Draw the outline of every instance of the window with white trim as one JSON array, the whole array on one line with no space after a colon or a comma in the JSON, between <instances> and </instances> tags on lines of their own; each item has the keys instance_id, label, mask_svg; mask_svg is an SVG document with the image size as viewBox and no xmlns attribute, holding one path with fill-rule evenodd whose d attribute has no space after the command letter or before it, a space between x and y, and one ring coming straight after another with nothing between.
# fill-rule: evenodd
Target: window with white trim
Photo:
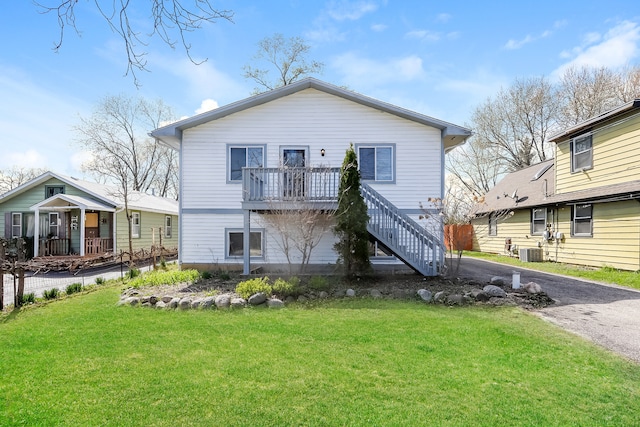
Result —
<instances>
[{"instance_id":1,"label":"window with white trim","mask_svg":"<svg viewBox=\"0 0 640 427\"><path fill-rule=\"evenodd\" d=\"M172 217L168 215L169 216L165 216L165 225L164 234L166 238L171 238L172 236Z\"/></svg>"},{"instance_id":2,"label":"window with white trim","mask_svg":"<svg viewBox=\"0 0 640 427\"><path fill-rule=\"evenodd\" d=\"M572 217L571 228L572 236L593 236L593 204L578 204L573 206L572 207Z\"/></svg>"},{"instance_id":3,"label":"window with white trim","mask_svg":"<svg viewBox=\"0 0 640 427\"><path fill-rule=\"evenodd\" d=\"M265 150L264 146L229 146L228 153L228 181L242 181L242 167L263 167L264 163L264 154Z\"/></svg>"},{"instance_id":4,"label":"window with white trim","mask_svg":"<svg viewBox=\"0 0 640 427\"><path fill-rule=\"evenodd\" d=\"M65 192L65 187L62 185L46 185L45 188L45 199L53 196L57 194L64 194Z\"/></svg>"},{"instance_id":5,"label":"window with white trim","mask_svg":"<svg viewBox=\"0 0 640 427\"><path fill-rule=\"evenodd\" d=\"M547 212L546 208L536 208L532 209L531 232L532 235L542 235L546 230L547 225L546 221L547 217Z\"/></svg>"},{"instance_id":6,"label":"window with white trim","mask_svg":"<svg viewBox=\"0 0 640 427\"><path fill-rule=\"evenodd\" d=\"M226 235L226 244L227 250L225 255L229 258L239 258L244 256L244 232L239 230L227 230ZM263 257L263 231L250 231L250 257Z\"/></svg>"},{"instance_id":7,"label":"window with white trim","mask_svg":"<svg viewBox=\"0 0 640 427\"><path fill-rule=\"evenodd\" d=\"M489 236L497 236L498 233L497 228L497 216L494 212L489 215L488 222L489 222L488 233Z\"/></svg>"},{"instance_id":8,"label":"window with white trim","mask_svg":"<svg viewBox=\"0 0 640 427\"><path fill-rule=\"evenodd\" d=\"M59 213L55 212L50 212L48 216L48 232L47 237L50 238L58 238L59 236L59 228L60 222Z\"/></svg>"},{"instance_id":9,"label":"window with white trim","mask_svg":"<svg viewBox=\"0 0 640 427\"><path fill-rule=\"evenodd\" d=\"M390 182L394 181L395 173L394 163L395 159L394 152L394 145L372 145L372 146L358 145L358 162L361 178L363 180L368 180L382 182Z\"/></svg>"},{"instance_id":10,"label":"window with white trim","mask_svg":"<svg viewBox=\"0 0 640 427\"><path fill-rule=\"evenodd\" d=\"M593 168L592 135L585 136L574 138L571 142L571 172L577 172Z\"/></svg>"},{"instance_id":11,"label":"window with white trim","mask_svg":"<svg viewBox=\"0 0 640 427\"><path fill-rule=\"evenodd\" d=\"M132 238L140 238L141 234L141 216L140 212L132 212L131 215L131 232Z\"/></svg>"},{"instance_id":12,"label":"window with white trim","mask_svg":"<svg viewBox=\"0 0 640 427\"><path fill-rule=\"evenodd\" d=\"M22 213L12 213L11 216L11 238L18 238L22 236Z\"/></svg>"}]
</instances>

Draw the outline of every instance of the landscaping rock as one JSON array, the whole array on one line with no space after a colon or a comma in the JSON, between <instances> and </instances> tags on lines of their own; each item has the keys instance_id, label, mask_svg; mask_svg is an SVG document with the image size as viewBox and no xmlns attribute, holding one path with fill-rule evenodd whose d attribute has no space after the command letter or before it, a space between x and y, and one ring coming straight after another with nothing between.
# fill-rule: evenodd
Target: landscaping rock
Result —
<instances>
[{"instance_id":1,"label":"landscaping rock","mask_svg":"<svg viewBox=\"0 0 640 427\"><path fill-rule=\"evenodd\" d=\"M203 298L195 298L191 303L191 308L193 309L197 309L201 306Z\"/></svg>"},{"instance_id":2,"label":"landscaping rock","mask_svg":"<svg viewBox=\"0 0 640 427\"><path fill-rule=\"evenodd\" d=\"M191 298L187 297L180 299L179 303L178 301L178 306L177 308L181 310L186 310L190 308L191 306L191 302L192 302Z\"/></svg>"},{"instance_id":3,"label":"landscaping rock","mask_svg":"<svg viewBox=\"0 0 640 427\"><path fill-rule=\"evenodd\" d=\"M243 308L246 304L246 300L243 298L237 297L231 299L230 304L232 308Z\"/></svg>"},{"instance_id":4,"label":"landscaping rock","mask_svg":"<svg viewBox=\"0 0 640 427\"><path fill-rule=\"evenodd\" d=\"M267 298L266 294L262 292L258 292L258 293L251 295L248 300L249 305L253 305L254 306L262 304L266 302Z\"/></svg>"},{"instance_id":5,"label":"landscaping rock","mask_svg":"<svg viewBox=\"0 0 640 427\"><path fill-rule=\"evenodd\" d=\"M159 300L157 296L153 295L149 297L149 303L152 305L156 305L158 301Z\"/></svg>"},{"instance_id":6,"label":"landscaping rock","mask_svg":"<svg viewBox=\"0 0 640 427\"><path fill-rule=\"evenodd\" d=\"M470 292L470 296L476 301L481 302L485 302L489 300L490 299L490 295L483 290L479 289L474 289Z\"/></svg>"},{"instance_id":7,"label":"landscaping rock","mask_svg":"<svg viewBox=\"0 0 640 427\"><path fill-rule=\"evenodd\" d=\"M374 298L382 298L382 294L379 290L375 289L372 289L370 292L370 296Z\"/></svg>"},{"instance_id":8,"label":"landscaping rock","mask_svg":"<svg viewBox=\"0 0 640 427\"><path fill-rule=\"evenodd\" d=\"M506 292L501 288L497 286L493 285L488 285L483 288L483 291L489 295L490 297L494 297L505 298L506 296Z\"/></svg>"},{"instance_id":9,"label":"landscaping rock","mask_svg":"<svg viewBox=\"0 0 640 427\"><path fill-rule=\"evenodd\" d=\"M503 277L497 276L495 276L491 278L490 282L492 285L501 286L505 284L507 279Z\"/></svg>"},{"instance_id":10,"label":"landscaping rock","mask_svg":"<svg viewBox=\"0 0 640 427\"><path fill-rule=\"evenodd\" d=\"M319 298L321 299L325 299L329 297L329 294L325 291L321 291L319 294Z\"/></svg>"},{"instance_id":11,"label":"landscaping rock","mask_svg":"<svg viewBox=\"0 0 640 427\"><path fill-rule=\"evenodd\" d=\"M175 297L173 298L172 298L168 305L169 308L171 309L175 309L177 308L181 298Z\"/></svg>"},{"instance_id":12,"label":"landscaping rock","mask_svg":"<svg viewBox=\"0 0 640 427\"><path fill-rule=\"evenodd\" d=\"M214 302L216 306L217 307L221 309L225 308L229 308L231 300L229 295L218 295L217 297L216 295Z\"/></svg>"},{"instance_id":13,"label":"landscaping rock","mask_svg":"<svg viewBox=\"0 0 640 427\"><path fill-rule=\"evenodd\" d=\"M356 294L355 290L351 289L347 289L345 293L346 296L349 297L355 297L356 295Z\"/></svg>"},{"instance_id":14,"label":"landscaping rock","mask_svg":"<svg viewBox=\"0 0 640 427\"><path fill-rule=\"evenodd\" d=\"M281 300L275 298L267 300L267 306L270 308L278 309L284 307L284 303Z\"/></svg>"},{"instance_id":15,"label":"landscaping rock","mask_svg":"<svg viewBox=\"0 0 640 427\"><path fill-rule=\"evenodd\" d=\"M298 295L297 301L300 303L306 303L308 300L309 299L305 296L304 295L300 295L299 297Z\"/></svg>"},{"instance_id":16,"label":"landscaping rock","mask_svg":"<svg viewBox=\"0 0 640 427\"><path fill-rule=\"evenodd\" d=\"M140 298L134 296L130 296L125 299L125 303L131 306L137 306L140 302Z\"/></svg>"},{"instance_id":17,"label":"landscaping rock","mask_svg":"<svg viewBox=\"0 0 640 427\"><path fill-rule=\"evenodd\" d=\"M334 291L334 297L339 298L341 298L345 296L346 295L346 291L342 289L341 289Z\"/></svg>"},{"instance_id":18,"label":"landscaping rock","mask_svg":"<svg viewBox=\"0 0 640 427\"><path fill-rule=\"evenodd\" d=\"M431 302L431 301L433 297L432 292L426 289L421 289L417 291L417 295L424 301L427 302Z\"/></svg>"},{"instance_id":19,"label":"landscaping rock","mask_svg":"<svg viewBox=\"0 0 640 427\"><path fill-rule=\"evenodd\" d=\"M534 282L529 282L523 286L524 291L530 294L537 294L542 292L542 289L540 285Z\"/></svg>"},{"instance_id":20,"label":"landscaping rock","mask_svg":"<svg viewBox=\"0 0 640 427\"><path fill-rule=\"evenodd\" d=\"M203 309L205 309L212 308L215 299L213 296L209 296L204 298L201 305Z\"/></svg>"},{"instance_id":21,"label":"landscaping rock","mask_svg":"<svg viewBox=\"0 0 640 427\"><path fill-rule=\"evenodd\" d=\"M450 305L463 305L467 302L466 301L463 295L458 294L454 294L447 297L447 303Z\"/></svg>"},{"instance_id":22,"label":"landscaping rock","mask_svg":"<svg viewBox=\"0 0 640 427\"><path fill-rule=\"evenodd\" d=\"M441 303L445 302L446 298L446 294L444 291L440 291L436 293L433 298L433 301L437 303Z\"/></svg>"},{"instance_id":23,"label":"landscaping rock","mask_svg":"<svg viewBox=\"0 0 640 427\"><path fill-rule=\"evenodd\" d=\"M158 309L163 309L167 307L167 305L166 303L162 301L158 301L155 305L155 308Z\"/></svg>"},{"instance_id":24,"label":"landscaping rock","mask_svg":"<svg viewBox=\"0 0 640 427\"><path fill-rule=\"evenodd\" d=\"M286 303L289 304L294 302L297 300L292 296L287 296L285 300Z\"/></svg>"},{"instance_id":25,"label":"landscaping rock","mask_svg":"<svg viewBox=\"0 0 640 427\"><path fill-rule=\"evenodd\" d=\"M145 304L149 305L150 303L150 296L144 296L140 298L140 301L141 305L145 305Z\"/></svg>"},{"instance_id":26,"label":"landscaping rock","mask_svg":"<svg viewBox=\"0 0 640 427\"><path fill-rule=\"evenodd\" d=\"M174 297L169 295L164 295L161 300L166 304L169 304Z\"/></svg>"}]
</instances>

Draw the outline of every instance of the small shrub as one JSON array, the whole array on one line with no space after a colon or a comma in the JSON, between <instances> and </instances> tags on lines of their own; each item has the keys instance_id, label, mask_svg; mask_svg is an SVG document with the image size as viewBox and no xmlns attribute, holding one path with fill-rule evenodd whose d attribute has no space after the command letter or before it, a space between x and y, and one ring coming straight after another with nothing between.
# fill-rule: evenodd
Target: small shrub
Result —
<instances>
[{"instance_id":1,"label":"small shrub","mask_svg":"<svg viewBox=\"0 0 640 427\"><path fill-rule=\"evenodd\" d=\"M95 284L98 285L104 285L102 284L106 283L106 279L102 277L97 277L95 280Z\"/></svg>"},{"instance_id":2,"label":"small shrub","mask_svg":"<svg viewBox=\"0 0 640 427\"><path fill-rule=\"evenodd\" d=\"M277 279L272 286L273 292L281 296L287 296L294 295L298 292L300 280L298 277L294 276L286 280L279 278Z\"/></svg>"},{"instance_id":3,"label":"small shrub","mask_svg":"<svg viewBox=\"0 0 640 427\"><path fill-rule=\"evenodd\" d=\"M167 264L165 260L163 258L160 262L160 269L165 270L167 270Z\"/></svg>"},{"instance_id":4,"label":"small shrub","mask_svg":"<svg viewBox=\"0 0 640 427\"><path fill-rule=\"evenodd\" d=\"M43 296L45 300L50 300L59 298L60 292L58 288L51 288L53 289L46 290L43 292Z\"/></svg>"},{"instance_id":5,"label":"small shrub","mask_svg":"<svg viewBox=\"0 0 640 427\"><path fill-rule=\"evenodd\" d=\"M272 292L272 288L269 282L269 278L265 276L266 277L251 279L238 283L235 290L242 298L247 299L252 295L259 292L263 292L268 296L270 296Z\"/></svg>"},{"instance_id":6,"label":"small shrub","mask_svg":"<svg viewBox=\"0 0 640 427\"><path fill-rule=\"evenodd\" d=\"M66 287L66 294L68 295L72 295L70 294L81 292L83 287L81 283L72 283Z\"/></svg>"},{"instance_id":7,"label":"small shrub","mask_svg":"<svg viewBox=\"0 0 640 427\"><path fill-rule=\"evenodd\" d=\"M127 274L127 278L129 279L133 279L139 276L141 272L140 271L140 270L136 268L131 268L133 269L128 270Z\"/></svg>"},{"instance_id":8,"label":"small shrub","mask_svg":"<svg viewBox=\"0 0 640 427\"><path fill-rule=\"evenodd\" d=\"M320 291L326 290L330 287L329 286L328 282L325 277L321 276L312 276L309 280L307 284L308 288L313 290Z\"/></svg>"},{"instance_id":9,"label":"small shrub","mask_svg":"<svg viewBox=\"0 0 640 427\"><path fill-rule=\"evenodd\" d=\"M163 271L161 270L151 271L133 279L128 284L130 287L137 288L149 286L170 285L178 283L193 283L200 277L200 273L196 270L191 269L187 270L171 270Z\"/></svg>"},{"instance_id":10,"label":"small shrub","mask_svg":"<svg viewBox=\"0 0 640 427\"><path fill-rule=\"evenodd\" d=\"M27 293L22 296L22 304L31 304L35 303L35 294L33 293Z\"/></svg>"},{"instance_id":11,"label":"small shrub","mask_svg":"<svg viewBox=\"0 0 640 427\"><path fill-rule=\"evenodd\" d=\"M220 280L226 281L231 279L231 277L229 273L225 271L221 271L219 275Z\"/></svg>"},{"instance_id":12,"label":"small shrub","mask_svg":"<svg viewBox=\"0 0 640 427\"><path fill-rule=\"evenodd\" d=\"M208 271L204 271L201 275L202 279L208 280L206 279L210 279L214 276Z\"/></svg>"}]
</instances>

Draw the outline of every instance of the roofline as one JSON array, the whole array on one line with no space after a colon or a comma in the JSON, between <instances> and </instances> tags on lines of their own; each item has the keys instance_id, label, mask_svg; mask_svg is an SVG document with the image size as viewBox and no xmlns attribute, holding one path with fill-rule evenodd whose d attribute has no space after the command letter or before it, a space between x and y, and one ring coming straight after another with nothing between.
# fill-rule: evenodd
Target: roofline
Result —
<instances>
[{"instance_id":1,"label":"roofline","mask_svg":"<svg viewBox=\"0 0 640 427\"><path fill-rule=\"evenodd\" d=\"M60 207L55 206L49 208L69 208L74 207L85 208L91 208L86 203L79 204L77 200L74 200L75 197L82 199L86 199L85 197L79 196L73 196L65 194L60 193L46 199L35 204L30 207L30 210L38 209L56 199L61 199L74 204L74 206ZM104 204L95 201L95 205L103 205L100 207L100 211L115 212L115 207L110 207Z\"/></svg>"},{"instance_id":2,"label":"roofline","mask_svg":"<svg viewBox=\"0 0 640 427\"><path fill-rule=\"evenodd\" d=\"M621 114L636 108L640 108L640 99L637 98L618 107L586 120L551 136L548 142L556 142L561 139L563 139L584 129Z\"/></svg>"},{"instance_id":3,"label":"roofline","mask_svg":"<svg viewBox=\"0 0 640 427\"><path fill-rule=\"evenodd\" d=\"M314 78L309 77L288 85L241 100L210 111L181 120L154 130L149 135L160 140L166 145L177 149L182 139L182 131L215 120L223 118L227 116L295 93L305 89L312 88L330 94L416 122L442 130L442 138L451 137L452 141L458 136L462 139L454 145L462 144L471 134L471 130L466 128L419 113L342 88Z\"/></svg>"}]
</instances>

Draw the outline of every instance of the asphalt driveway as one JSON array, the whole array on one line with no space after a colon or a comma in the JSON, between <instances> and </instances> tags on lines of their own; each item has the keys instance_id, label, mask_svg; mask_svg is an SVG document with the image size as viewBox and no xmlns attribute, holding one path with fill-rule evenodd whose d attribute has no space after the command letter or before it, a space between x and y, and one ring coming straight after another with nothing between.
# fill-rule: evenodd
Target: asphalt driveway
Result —
<instances>
[{"instance_id":1,"label":"asphalt driveway","mask_svg":"<svg viewBox=\"0 0 640 427\"><path fill-rule=\"evenodd\" d=\"M557 302L553 305L536 311L542 318L563 328L590 340L599 345L624 356L640 364L640 291L613 285L599 283L500 264L473 258L463 257L458 276L466 279L487 282L494 276L502 276L511 280L513 271L519 271L522 285L532 281L538 283L547 294Z\"/></svg>"}]
</instances>

